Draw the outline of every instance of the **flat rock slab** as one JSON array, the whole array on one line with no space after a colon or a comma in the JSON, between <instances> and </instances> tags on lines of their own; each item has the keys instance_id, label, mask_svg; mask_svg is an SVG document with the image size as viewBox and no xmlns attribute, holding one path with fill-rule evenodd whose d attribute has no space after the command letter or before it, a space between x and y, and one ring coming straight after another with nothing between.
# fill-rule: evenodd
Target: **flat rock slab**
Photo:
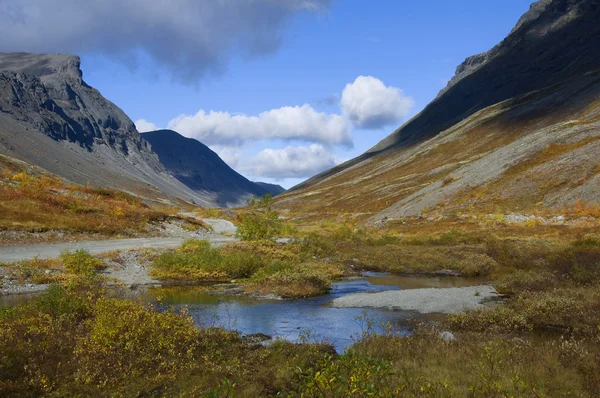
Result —
<instances>
[{"instance_id":1,"label":"flat rock slab","mask_svg":"<svg viewBox=\"0 0 600 398\"><path fill-rule=\"evenodd\" d=\"M416 311L422 313L443 313L450 314L480 307L484 301L500 296L492 286L483 285L478 286L455 288L438 288L416 289L393 291L387 291L376 293L361 293L344 296L333 300L332 305L338 308L359 308L363 307L380 308L387 308L394 310Z\"/></svg>"}]
</instances>

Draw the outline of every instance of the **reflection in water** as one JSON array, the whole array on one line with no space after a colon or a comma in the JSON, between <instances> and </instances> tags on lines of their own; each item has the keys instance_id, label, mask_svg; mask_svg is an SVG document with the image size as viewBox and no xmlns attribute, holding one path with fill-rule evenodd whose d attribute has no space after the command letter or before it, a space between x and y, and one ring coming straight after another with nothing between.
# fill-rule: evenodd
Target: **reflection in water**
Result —
<instances>
[{"instance_id":1,"label":"reflection in water","mask_svg":"<svg viewBox=\"0 0 600 398\"><path fill-rule=\"evenodd\" d=\"M187 306L190 314L198 326L216 326L238 331L243 334L261 333L295 342L302 336L310 336L311 341L326 341L334 345L338 351L358 340L366 328L366 318L382 332L388 323L397 334L404 335L410 333L408 319L415 317L415 313L403 311L391 311L386 309L334 308L328 305L334 299L348 294L402 289L462 287L481 284L482 280L451 277L417 277L397 276L378 273L366 273L363 278L354 278L335 283L328 295L309 299L291 300L265 300L234 296L208 294L205 288L191 287L149 288L126 292L130 298L140 299L145 302L180 308ZM0 307L22 304L33 296L0 296Z\"/></svg>"},{"instance_id":2,"label":"reflection in water","mask_svg":"<svg viewBox=\"0 0 600 398\"><path fill-rule=\"evenodd\" d=\"M385 324L390 323L399 334L408 334L407 319L413 315L408 312L397 312L374 309L346 308L334 308L327 305L333 299L350 293L389 290L391 286L376 286L365 280L353 280L336 283L329 294L321 297L296 300L266 300L250 299L237 296L215 296L196 289L149 289L138 292L143 301L155 302L158 297L162 304L179 308L187 306L190 314L199 326L216 326L238 331L243 334L263 333L277 338L281 338L294 342L299 341L301 335L310 337L311 341L326 341L334 345L340 352L346 346L351 344L360 337L365 327L364 318L368 319L383 330Z\"/></svg>"},{"instance_id":3,"label":"reflection in water","mask_svg":"<svg viewBox=\"0 0 600 398\"><path fill-rule=\"evenodd\" d=\"M462 278L451 278L401 277L384 274L368 273L361 279L349 279L335 284L328 295L309 299L291 300L263 300L246 298L238 296L217 296L208 294L203 290L192 288L157 288L138 291L139 296L146 302L156 302L159 297L162 304L179 308L187 306L190 314L198 325L224 327L245 334L262 333L294 342L307 335L314 341L326 341L334 345L339 352L360 338L366 326L366 318L382 332L388 323L397 334L404 335L410 333L408 319L415 317L416 313L404 311L391 311L386 309L334 308L328 305L333 299L346 295L355 293L417 288L474 286L482 281Z\"/></svg>"},{"instance_id":4,"label":"reflection in water","mask_svg":"<svg viewBox=\"0 0 600 398\"><path fill-rule=\"evenodd\" d=\"M25 304L30 300L38 296L40 293L32 293L30 294L22 294L4 295L0 295L0 309L3 308L12 307Z\"/></svg>"}]
</instances>

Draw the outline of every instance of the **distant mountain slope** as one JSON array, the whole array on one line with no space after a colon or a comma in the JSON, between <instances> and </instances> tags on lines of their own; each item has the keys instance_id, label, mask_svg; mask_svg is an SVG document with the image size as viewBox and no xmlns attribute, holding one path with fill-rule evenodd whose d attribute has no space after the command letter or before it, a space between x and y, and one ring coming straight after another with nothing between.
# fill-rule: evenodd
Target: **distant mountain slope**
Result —
<instances>
[{"instance_id":1,"label":"distant mountain slope","mask_svg":"<svg viewBox=\"0 0 600 398\"><path fill-rule=\"evenodd\" d=\"M172 130L159 130L142 134L143 138L151 144L153 149L158 155L160 161L170 173L187 186L197 191L206 192L216 198L217 204L223 207L228 207L245 205L247 201L255 195L260 196L272 191L272 187L266 187L250 181L232 169L212 150L197 140L184 137Z\"/></svg>"},{"instance_id":2,"label":"distant mountain slope","mask_svg":"<svg viewBox=\"0 0 600 398\"><path fill-rule=\"evenodd\" d=\"M262 182L253 182L263 188L274 196L278 195L286 191L286 189L279 185Z\"/></svg>"},{"instance_id":3,"label":"distant mountain slope","mask_svg":"<svg viewBox=\"0 0 600 398\"><path fill-rule=\"evenodd\" d=\"M0 53L0 152L38 166L76 183L113 187L131 191L149 198L174 200L181 199L205 206L217 205L216 195L194 191L168 174L156 155L138 133L133 123L120 109L83 81L79 57L57 54Z\"/></svg>"},{"instance_id":4,"label":"distant mountain slope","mask_svg":"<svg viewBox=\"0 0 600 398\"><path fill-rule=\"evenodd\" d=\"M471 57L458 67L456 75L434 101L418 115L361 156L323 173L293 188L279 198L278 205L300 212L315 213L366 213L375 215L371 221L417 214L423 211L459 211L467 208L484 211L501 208L525 210L541 206L558 208L576 200L598 202L600 198L600 48L600 0L544 0L534 3L505 40L488 52Z\"/></svg>"}]
</instances>

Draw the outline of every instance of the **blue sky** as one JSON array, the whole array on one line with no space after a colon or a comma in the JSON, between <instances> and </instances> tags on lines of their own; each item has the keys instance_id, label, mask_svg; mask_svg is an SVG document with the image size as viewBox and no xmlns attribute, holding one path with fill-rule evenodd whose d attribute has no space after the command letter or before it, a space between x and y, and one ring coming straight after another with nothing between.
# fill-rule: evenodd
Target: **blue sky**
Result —
<instances>
[{"instance_id":1,"label":"blue sky","mask_svg":"<svg viewBox=\"0 0 600 398\"><path fill-rule=\"evenodd\" d=\"M336 163L358 155L374 145L427 105L453 75L456 67L468 56L487 50L504 38L529 6L532 0L507 0L499 2L431 0L427 2L380 0L308 0L317 6L306 9L296 0L281 0L294 5L284 10L256 6L228 19L229 9L212 10L224 22L203 30L187 16L162 10L162 30L151 31L152 20L139 18L141 29L157 35L150 43L143 36L127 41L136 34L117 25L101 27L106 32L112 29L121 36L96 42L99 32L82 24L78 40L71 38L66 30L62 36L50 37L41 30L38 38L24 38L19 50L43 52L74 52L81 56L84 79L121 108L135 121L143 119L159 127L176 126L187 136L203 138L235 168L251 179L279 183L287 188ZM12 20L35 21L23 7ZM0 41L1 51L14 51L15 41ZM81 20L75 0L63 0L62 4L73 2L70 11ZM53 0L21 0L34 7ZM263 29L265 37L249 39L254 29ZM182 59L180 63L165 61L172 51ZM131 2L132 8L144 3L139 0L121 0L116 6ZM202 55L185 57L199 48L203 49ZM247 0L228 0L232 7ZM214 6L205 4L205 8L196 10L199 14ZM171 121L180 115L185 115L178 124ZM262 118L251 117L275 110ZM357 82L344 94L345 86ZM199 41L188 42L192 34ZM193 118L201 109L206 113ZM345 105L340 107L343 92ZM0 1L0 23L3 11ZM227 112L212 115L210 111ZM158 50L155 41L163 45Z\"/></svg>"}]
</instances>

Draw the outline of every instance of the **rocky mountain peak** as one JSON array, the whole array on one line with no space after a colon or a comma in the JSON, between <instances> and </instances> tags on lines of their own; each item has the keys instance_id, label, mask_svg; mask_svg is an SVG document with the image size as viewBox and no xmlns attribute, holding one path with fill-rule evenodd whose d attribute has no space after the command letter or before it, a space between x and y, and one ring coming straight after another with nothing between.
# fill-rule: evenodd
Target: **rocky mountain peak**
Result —
<instances>
[{"instance_id":1,"label":"rocky mountain peak","mask_svg":"<svg viewBox=\"0 0 600 398\"><path fill-rule=\"evenodd\" d=\"M83 75L80 68L81 62L80 57L66 54L41 54L19 53L4 53L0 55L0 70L26 74L35 76L39 78L43 81L49 80L49 77L57 77L56 75L79 84L83 83L82 77Z\"/></svg>"},{"instance_id":2,"label":"rocky mountain peak","mask_svg":"<svg viewBox=\"0 0 600 398\"><path fill-rule=\"evenodd\" d=\"M506 38L489 51L469 57L457 67L455 75L446 87L440 91L438 98L463 79L473 73L490 60L512 51L516 48L522 48L530 46L534 43L542 40L547 36L558 31L579 18L596 13L600 5L600 1L580 0L539 0L531 5L529 10L522 16Z\"/></svg>"}]
</instances>

